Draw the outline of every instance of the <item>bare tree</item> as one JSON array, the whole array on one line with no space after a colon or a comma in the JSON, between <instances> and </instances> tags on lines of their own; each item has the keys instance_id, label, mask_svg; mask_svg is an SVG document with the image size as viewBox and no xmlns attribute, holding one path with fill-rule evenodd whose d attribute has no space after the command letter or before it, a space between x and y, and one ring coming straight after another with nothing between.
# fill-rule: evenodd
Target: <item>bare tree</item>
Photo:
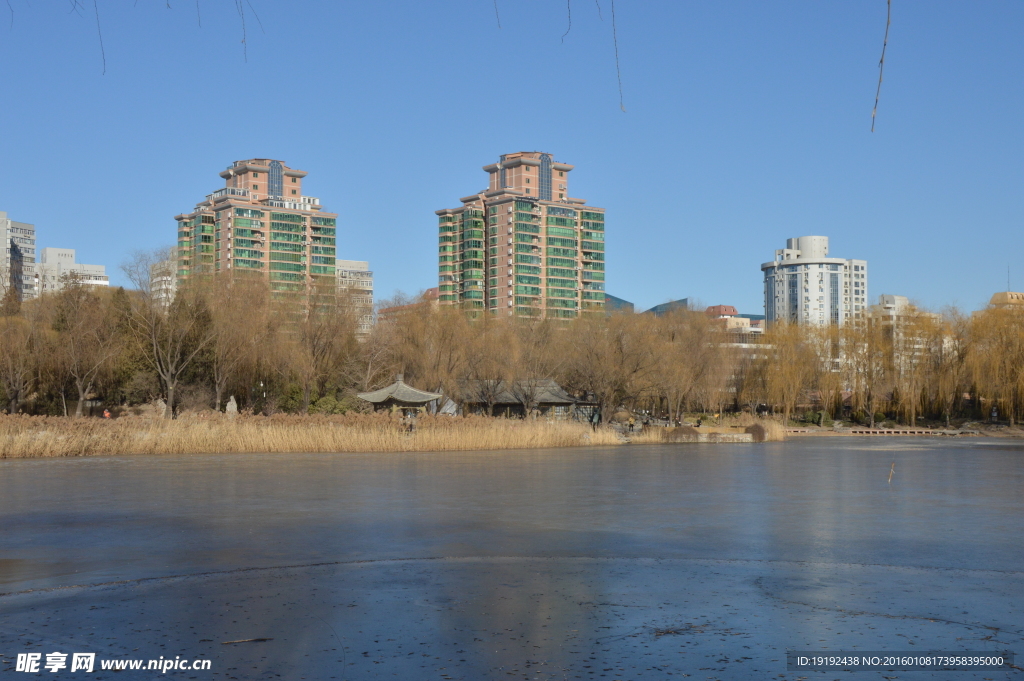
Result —
<instances>
[{"instance_id":1,"label":"bare tree","mask_svg":"<svg viewBox=\"0 0 1024 681\"><path fill-rule=\"evenodd\" d=\"M35 350L36 334L31 322L21 315L0 315L0 345L3 349L0 353L0 381L6 394L8 402L7 410L9 414L17 413L19 405L26 398L32 387L34 379L36 360Z\"/></svg>"},{"instance_id":2,"label":"bare tree","mask_svg":"<svg viewBox=\"0 0 1024 681\"><path fill-rule=\"evenodd\" d=\"M325 284L312 284L305 293L305 305L300 305L294 297L282 299L283 307L278 311L287 326L285 332L291 368L302 389L302 412L308 412L314 390L322 397L328 383L333 380L338 381L353 371L358 353L355 331L357 326L355 308L348 304L348 293L336 291L333 281Z\"/></svg>"},{"instance_id":3,"label":"bare tree","mask_svg":"<svg viewBox=\"0 0 1024 681\"><path fill-rule=\"evenodd\" d=\"M510 320L508 331L504 338L504 348L505 376L509 391L522 407L525 416L529 416L537 409L541 391L551 377L559 373L567 355L558 351L556 337L564 330L551 321L537 321L530 319Z\"/></svg>"},{"instance_id":4,"label":"bare tree","mask_svg":"<svg viewBox=\"0 0 1024 681\"><path fill-rule=\"evenodd\" d=\"M487 416L493 416L495 404L502 394L511 387L509 378L513 370L510 366L511 345L517 338L511 331L507 318L496 318L487 316L470 325L470 336L465 344L465 383L466 397L474 402L485 405Z\"/></svg>"},{"instance_id":5,"label":"bare tree","mask_svg":"<svg viewBox=\"0 0 1024 681\"><path fill-rule=\"evenodd\" d=\"M152 253L138 253L121 268L138 289L131 296L130 327L135 339L145 351L148 360L162 381L167 394L164 418L173 418L176 394L183 375L200 355L214 340L210 311L198 281L184 281L170 305L155 299L150 282L150 267L166 258L166 249Z\"/></svg>"},{"instance_id":6,"label":"bare tree","mask_svg":"<svg viewBox=\"0 0 1024 681\"><path fill-rule=\"evenodd\" d=\"M607 318L589 315L574 321L566 333L561 335L562 346L559 350L560 356L566 358L562 373L568 386L591 393L598 402L604 423L610 420L612 410L651 393L657 383L658 367L655 348L657 339L654 329L654 317L647 315L613 315Z\"/></svg>"}]
</instances>

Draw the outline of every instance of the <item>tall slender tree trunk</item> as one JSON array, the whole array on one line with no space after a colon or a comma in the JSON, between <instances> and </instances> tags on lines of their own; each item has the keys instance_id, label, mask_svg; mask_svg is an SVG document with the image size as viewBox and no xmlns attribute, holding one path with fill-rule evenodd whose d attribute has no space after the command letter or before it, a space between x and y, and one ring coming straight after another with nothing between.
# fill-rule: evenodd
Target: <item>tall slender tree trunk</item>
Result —
<instances>
[{"instance_id":1,"label":"tall slender tree trunk","mask_svg":"<svg viewBox=\"0 0 1024 681\"><path fill-rule=\"evenodd\" d=\"M176 382L167 381L167 396L168 398L165 407L164 418L169 419L173 418L174 410L173 412L176 389Z\"/></svg>"},{"instance_id":2,"label":"tall slender tree trunk","mask_svg":"<svg viewBox=\"0 0 1024 681\"><path fill-rule=\"evenodd\" d=\"M83 414L83 407L86 397L91 389L91 382L88 384L76 380L76 386L78 393L78 402L76 406L75 418L80 418Z\"/></svg>"}]
</instances>

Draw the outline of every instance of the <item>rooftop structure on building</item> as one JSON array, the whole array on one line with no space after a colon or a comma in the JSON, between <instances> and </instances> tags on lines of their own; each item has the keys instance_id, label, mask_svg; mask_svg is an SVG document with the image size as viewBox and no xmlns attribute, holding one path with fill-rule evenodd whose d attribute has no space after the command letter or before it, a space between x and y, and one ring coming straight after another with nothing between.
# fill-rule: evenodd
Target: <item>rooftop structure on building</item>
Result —
<instances>
[{"instance_id":1,"label":"rooftop structure on building","mask_svg":"<svg viewBox=\"0 0 1024 681\"><path fill-rule=\"evenodd\" d=\"M989 304L994 307L1001 308L1006 307L1024 309L1024 293L1007 291L995 293L991 298Z\"/></svg>"},{"instance_id":2,"label":"rooftop structure on building","mask_svg":"<svg viewBox=\"0 0 1024 681\"><path fill-rule=\"evenodd\" d=\"M364 337L371 332L373 321L373 273L369 268L369 262L339 259L335 260L337 283L339 291L346 291L351 297L351 301L357 308L358 319L357 336Z\"/></svg>"},{"instance_id":3,"label":"rooftop structure on building","mask_svg":"<svg viewBox=\"0 0 1024 681\"><path fill-rule=\"evenodd\" d=\"M482 168L489 174L488 188L460 199L463 206L435 211L439 219L439 277L440 303L475 310L488 310L494 314L541 318L574 318L585 312L605 312L605 211L569 195L568 177L574 166L554 161L551 154L540 152L519 152L502 155L498 162Z\"/></svg>"},{"instance_id":4,"label":"rooftop structure on building","mask_svg":"<svg viewBox=\"0 0 1024 681\"><path fill-rule=\"evenodd\" d=\"M899 295L884 294L879 296L878 304L869 308L869 313L872 318L885 324L897 325L911 317L925 317L937 320L941 318L941 314L922 311L915 307L907 297Z\"/></svg>"},{"instance_id":5,"label":"rooftop structure on building","mask_svg":"<svg viewBox=\"0 0 1024 681\"><path fill-rule=\"evenodd\" d=\"M788 239L786 248L776 250L774 260L760 265L764 278L765 316L769 324L779 321L815 325L843 325L865 317L868 308L867 261L829 257L829 238L824 236L805 236Z\"/></svg>"},{"instance_id":6,"label":"rooftop structure on building","mask_svg":"<svg viewBox=\"0 0 1024 681\"><path fill-rule=\"evenodd\" d=\"M685 311L690 309L690 302L688 298L685 298L671 301L657 305L645 311L644 314L652 314L659 317L672 312L680 310Z\"/></svg>"},{"instance_id":7,"label":"rooftop structure on building","mask_svg":"<svg viewBox=\"0 0 1024 681\"><path fill-rule=\"evenodd\" d=\"M0 210L0 242L3 246L0 252L0 298L6 295L7 291L13 289L22 301L32 299L38 295L38 286L36 268L36 231L34 225L11 220L6 212Z\"/></svg>"},{"instance_id":8,"label":"rooftop structure on building","mask_svg":"<svg viewBox=\"0 0 1024 681\"><path fill-rule=\"evenodd\" d=\"M219 175L225 180L225 186L207 195L192 212L176 216L178 227L178 278L183 279L198 273L212 273L230 270L265 273L268 277L273 291L300 291L314 283L334 285L336 253L336 214L323 212L318 198L303 195L302 184L307 172L288 167L282 161L269 159L250 159L235 162Z\"/></svg>"},{"instance_id":9,"label":"rooftop structure on building","mask_svg":"<svg viewBox=\"0 0 1024 681\"><path fill-rule=\"evenodd\" d=\"M705 313L712 321L723 330L733 333L744 334L760 334L764 332L763 319L753 319L748 315L741 315L733 305L714 305L706 308Z\"/></svg>"},{"instance_id":10,"label":"rooftop structure on building","mask_svg":"<svg viewBox=\"0 0 1024 681\"><path fill-rule=\"evenodd\" d=\"M70 277L74 277L78 282L84 285L105 287L109 286L109 279L105 271L105 266L76 263L76 250L47 247L39 250L40 258L37 269L40 293L54 292L62 290Z\"/></svg>"},{"instance_id":11,"label":"rooftop structure on building","mask_svg":"<svg viewBox=\"0 0 1024 681\"><path fill-rule=\"evenodd\" d=\"M635 312L635 307L634 303L606 293L605 296L605 306L606 312L611 313L618 312L632 314Z\"/></svg>"}]
</instances>

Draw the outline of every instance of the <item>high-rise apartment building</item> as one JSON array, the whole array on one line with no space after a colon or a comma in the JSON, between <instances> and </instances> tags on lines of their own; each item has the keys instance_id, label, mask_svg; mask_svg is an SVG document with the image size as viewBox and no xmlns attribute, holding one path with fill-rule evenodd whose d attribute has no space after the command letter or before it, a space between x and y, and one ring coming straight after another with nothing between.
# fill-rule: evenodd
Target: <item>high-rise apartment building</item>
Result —
<instances>
[{"instance_id":1,"label":"high-rise apartment building","mask_svg":"<svg viewBox=\"0 0 1024 681\"><path fill-rule=\"evenodd\" d=\"M351 302L357 307L358 321L357 333L360 337L364 337L370 333L373 323L373 273L369 268L369 262L338 259L336 260L337 284L339 291L346 291L351 297Z\"/></svg>"},{"instance_id":2,"label":"high-rise apartment building","mask_svg":"<svg viewBox=\"0 0 1024 681\"><path fill-rule=\"evenodd\" d=\"M198 273L237 270L267 273L273 291L298 291L315 282L334 284L336 252L336 214L322 212L319 199L303 195L302 182L308 173L287 167L282 161L267 159L251 159L235 162L219 175L225 180L225 187L206 196L191 213L178 215L178 278L182 279Z\"/></svg>"},{"instance_id":3,"label":"high-rise apartment building","mask_svg":"<svg viewBox=\"0 0 1024 681\"><path fill-rule=\"evenodd\" d=\"M37 265L40 293L50 293L63 290L66 275L75 275L80 283L87 286L109 286L109 279L105 271L105 266L76 263L76 250L47 247L40 250L40 259Z\"/></svg>"},{"instance_id":4,"label":"high-rise apartment building","mask_svg":"<svg viewBox=\"0 0 1024 681\"><path fill-rule=\"evenodd\" d=\"M605 312L605 210L585 205L585 200L569 197L568 176L575 166L555 162L550 154L538 152L519 152L501 156L499 162L482 168L489 174L489 188L461 199L462 207L439 210L439 277L440 303L472 309L486 309L495 314L527 317L574 318L585 312Z\"/></svg>"},{"instance_id":5,"label":"high-rise apartment building","mask_svg":"<svg viewBox=\"0 0 1024 681\"><path fill-rule=\"evenodd\" d=\"M0 298L9 290L14 289L22 301L34 298L38 293L36 277L36 232L33 224L19 222L9 219L6 212L0 210L0 242L4 246L0 254Z\"/></svg>"},{"instance_id":6,"label":"high-rise apartment building","mask_svg":"<svg viewBox=\"0 0 1024 681\"><path fill-rule=\"evenodd\" d=\"M828 257L829 239L823 236L805 236L787 240L786 248L776 250L774 260L760 265L764 275L765 310L767 322L786 321L803 324L824 325L843 325L865 317L867 312L867 261Z\"/></svg>"}]
</instances>

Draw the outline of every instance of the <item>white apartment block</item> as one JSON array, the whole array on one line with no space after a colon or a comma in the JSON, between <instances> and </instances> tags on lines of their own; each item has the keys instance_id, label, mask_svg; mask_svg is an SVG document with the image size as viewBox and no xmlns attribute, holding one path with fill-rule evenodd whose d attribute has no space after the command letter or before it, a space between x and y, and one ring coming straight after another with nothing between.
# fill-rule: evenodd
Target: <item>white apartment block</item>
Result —
<instances>
[{"instance_id":1,"label":"white apartment block","mask_svg":"<svg viewBox=\"0 0 1024 681\"><path fill-rule=\"evenodd\" d=\"M169 259L154 263L149 267L150 281L150 292L153 299L156 303L165 307L170 305L175 298L177 287L177 260Z\"/></svg>"},{"instance_id":2,"label":"white apartment block","mask_svg":"<svg viewBox=\"0 0 1024 681\"><path fill-rule=\"evenodd\" d=\"M336 259L336 269L337 285L339 290L348 290L353 297L353 301L359 308L359 316L357 332L361 337L369 334L373 324L373 272L369 270L369 261L359 261Z\"/></svg>"},{"instance_id":3,"label":"white apartment block","mask_svg":"<svg viewBox=\"0 0 1024 681\"><path fill-rule=\"evenodd\" d=\"M0 299L11 287L17 291L22 301L32 299L38 295L36 276L36 230L33 224L19 222L9 219L6 212L0 211L0 276Z\"/></svg>"},{"instance_id":4,"label":"white apartment block","mask_svg":"<svg viewBox=\"0 0 1024 681\"><path fill-rule=\"evenodd\" d=\"M64 286L67 275L75 275L83 285L92 286L109 286L109 280L103 265L92 265L77 263L75 249L48 248L40 249L40 258L37 269L40 293L51 293L61 290Z\"/></svg>"},{"instance_id":5,"label":"white apartment block","mask_svg":"<svg viewBox=\"0 0 1024 681\"><path fill-rule=\"evenodd\" d=\"M868 309L867 261L829 257L829 238L822 236L803 236L787 240L786 248L776 250L774 260L760 265L763 272L766 321L770 324L776 321L786 321L803 324L822 325L843 325L865 317Z\"/></svg>"}]
</instances>

